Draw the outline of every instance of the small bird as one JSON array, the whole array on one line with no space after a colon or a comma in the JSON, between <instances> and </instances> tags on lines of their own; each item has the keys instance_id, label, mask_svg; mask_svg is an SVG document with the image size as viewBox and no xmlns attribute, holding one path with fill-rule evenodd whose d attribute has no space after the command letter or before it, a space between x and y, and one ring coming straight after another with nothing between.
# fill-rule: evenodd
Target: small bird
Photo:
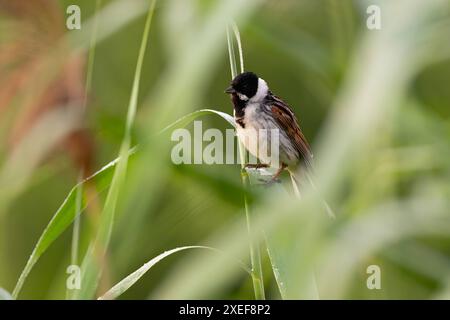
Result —
<instances>
[{"instance_id":1,"label":"small bird","mask_svg":"<svg viewBox=\"0 0 450 320\"><path fill-rule=\"evenodd\" d=\"M306 139L299 126L298 121L289 105L271 92L265 80L259 77L254 72L244 72L235 77L225 92L231 95L231 99L234 106L234 116L236 124L236 129L238 138L249 152L258 159L261 163L253 165L246 165L246 167L260 168L273 166L273 158L270 157L271 135L261 133L275 129L279 140L278 161L279 167L270 182L276 181L285 168L293 174L302 162L308 171L312 170L312 161L313 155Z\"/></svg>"}]
</instances>

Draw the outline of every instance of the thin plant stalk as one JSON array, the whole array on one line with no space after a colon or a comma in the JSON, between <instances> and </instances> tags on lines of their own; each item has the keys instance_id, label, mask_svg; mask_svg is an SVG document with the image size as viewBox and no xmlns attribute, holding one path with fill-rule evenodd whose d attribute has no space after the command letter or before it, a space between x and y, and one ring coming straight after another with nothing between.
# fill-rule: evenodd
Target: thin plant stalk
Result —
<instances>
[{"instance_id":1,"label":"thin plant stalk","mask_svg":"<svg viewBox=\"0 0 450 320\"><path fill-rule=\"evenodd\" d=\"M71 249L71 264L74 265L78 264L78 255L79 239L80 223L79 214L81 210L82 205L82 201L83 187L81 184L80 186L77 190L76 199L76 212L77 216L75 217L72 236ZM79 178L80 182L81 178Z\"/></svg>"},{"instance_id":2,"label":"thin plant stalk","mask_svg":"<svg viewBox=\"0 0 450 320\"><path fill-rule=\"evenodd\" d=\"M82 209L83 185L79 183L84 179L82 178L83 170L80 170L80 173L78 179L79 186L76 191L75 210L75 216L73 224L72 238L71 243L71 266L78 265L79 242L80 226L80 213ZM74 297L74 289L70 290L71 289L66 288L66 300L72 300Z\"/></svg>"},{"instance_id":3,"label":"thin plant stalk","mask_svg":"<svg viewBox=\"0 0 450 320\"><path fill-rule=\"evenodd\" d=\"M84 98L83 109L86 109L87 105L88 95L92 87L92 81L93 75L94 65L96 50L97 37L98 29L98 14L102 1L103 0L96 0L96 6L94 16L94 22L92 36L90 40L89 52L88 57L88 65L86 78L86 82L85 93Z\"/></svg>"},{"instance_id":4,"label":"thin plant stalk","mask_svg":"<svg viewBox=\"0 0 450 320\"><path fill-rule=\"evenodd\" d=\"M258 242L250 240L249 246L250 246L251 273L253 282L255 297L258 300L265 300L265 294L262 267L260 246ZM245 190L247 190L249 186L249 179L248 174L245 169L245 150L241 142L238 140L239 151L241 166L241 178ZM229 29L227 27L227 39L230 62L231 73L233 78L237 76L237 68L235 58L234 45L230 35ZM249 237L249 239L255 239L253 235L255 231L252 227L252 221L246 191L244 193L244 206ZM241 72L244 72L243 52L238 28L233 22L232 28L237 42L240 60L240 64Z\"/></svg>"}]
</instances>

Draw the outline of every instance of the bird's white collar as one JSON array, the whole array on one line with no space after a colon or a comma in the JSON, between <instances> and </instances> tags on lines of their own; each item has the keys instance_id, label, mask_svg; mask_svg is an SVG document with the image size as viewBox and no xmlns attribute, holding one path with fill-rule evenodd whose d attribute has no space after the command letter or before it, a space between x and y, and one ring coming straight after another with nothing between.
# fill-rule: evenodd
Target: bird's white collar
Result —
<instances>
[{"instance_id":1,"label":"bird's white collar","mask_svg":"<svg viewBox=\"0 0 450 320\"><path fill-rule=\"evenodd\" d=\"M268 93L268 86L266 82L266 81L261 78L258 78L258 88L256 93L253 97L248 100L251 102L257 102L261 101L265 98Z\"/></svg>"}]
</instances>

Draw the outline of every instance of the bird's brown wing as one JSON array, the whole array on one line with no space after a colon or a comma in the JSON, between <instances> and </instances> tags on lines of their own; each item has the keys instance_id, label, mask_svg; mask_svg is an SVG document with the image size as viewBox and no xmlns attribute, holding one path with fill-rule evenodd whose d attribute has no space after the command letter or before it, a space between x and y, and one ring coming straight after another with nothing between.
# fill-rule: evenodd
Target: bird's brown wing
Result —
<instances>
[{"instance_id":1,"label":"bird's brown wing","mask_svg":"<svg viewBox=\"0 0 450 320\"><path fill-rule=\"evenodd\" d=\"M271 98L269 101L271 111L279 126L286 132L288 137L295 148L301 156L306 166L310 169L312 169L312 160L313 156L309 145L305 137L300 128L297 120L294 113L290 108L284 101L279 98L275 96L271 96Z\"/></svg>"}]
</instances>

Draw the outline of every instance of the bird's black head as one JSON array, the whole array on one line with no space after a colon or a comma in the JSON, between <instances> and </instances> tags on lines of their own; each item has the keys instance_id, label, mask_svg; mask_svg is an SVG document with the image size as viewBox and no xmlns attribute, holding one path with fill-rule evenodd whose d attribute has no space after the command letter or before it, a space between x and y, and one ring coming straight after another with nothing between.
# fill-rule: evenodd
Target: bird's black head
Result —
<instances>
[{"instance_id":1,"label":"bird's black head","mask_svg":"<svg viewBox=\"0 0 450 320\"><path fill-rule=\"evenodd\" d=\"M236 94L242 100L248 100L253 97L257 93L258 89L258 81L259 79L257 75L252 72L245 72L240 74L233 79L229 88L227 88L225 92L231 94Z\"/></svg>"}]
</instances>

